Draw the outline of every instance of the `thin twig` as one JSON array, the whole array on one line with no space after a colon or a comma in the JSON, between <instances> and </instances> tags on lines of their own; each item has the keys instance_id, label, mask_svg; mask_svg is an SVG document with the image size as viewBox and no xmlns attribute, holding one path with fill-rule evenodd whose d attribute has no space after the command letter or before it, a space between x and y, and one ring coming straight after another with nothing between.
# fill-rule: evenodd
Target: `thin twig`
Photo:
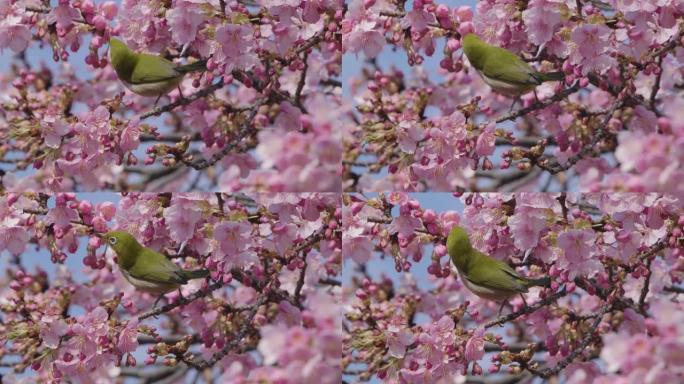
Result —
<instances>
[{"instance_id":1,"label":"thin twig","mask_svg":"<svg viewBox=\"0 0 684 384\"><path fill-rule=\"evenodd\" d=\"M502 325L526 314L532 313L541 308L556 301L559 298L567 295L567 291L564 285L559 291L538 302L530 306L526 306L518 311L502 316L495 320L489 322L485 324L484 328L490 328L496 325Z\"/></svg>"},{"instance_id":2,"label":"thin twig","mask_svg":"<svg viewBox=\"0 0 684 384\"><path fill-rule=\"evenodd\" d=\"M223 77L217 83L210 85L210 86L195 93L186 98L181 98L172 103L165 105L161 107L157 107L152 110L147 112L140 115L140 120L143 120L149 117L154 116L158 116L165 112L172 111L175 107L189 104L197 100L210 94L224 86Z\"/></svg>"},{"instance_id":3,"label":"thin twig","mask_svg":"<svg viewBox=\"0 0 684 384\"><path fill-rule=\"evenodd\" d=\"M550 98L542 102L537 102L527 107L523 108L511 113L504 116L496 120L496 123L500 123L509 120L514 120L519 117L527 114L530 112L548 107L550 105L558 101L562 100L569 95L574 93L580 90L579 82L575 82L571 87L566 89L561 92L556 94Z\"/></svg>"},{"instance_id":4,"label":"thin twig","mask_svg":"<svg viewBox=\"0 0 684 384\"><path fill-rule=\"evenodd\" d=\"M206 290L200 290L186 297L181 297L176 301L172 303L154 309L150 311L146 312L139 316L138 315L138 320L143 320L143 319L159 315L170 311L177 307L185 305L191 302L200 298L205 297L212 293L214 291L224 286L224 282L221 281L212 283Z\"/></svg>"},{"instance_id":5,"label":"thin twig","mask_svg":"<svg viewBox=\"0 0 684 384\"><path fill-rule=\"evenodd\" d=\"M646 312L645 308L646 304L646 296L648 295L649 289L650 279L652 274L651 271L651 265L652 259L648 258L646 262L646 266L648 270L648 274L645 278L644 284L640 294L638 305L639 310L642 315L646 316Z\"/></svg>"},{"instance_id":6,"label":"thin twig","mask_svg":"<svg viewBox=\"0 0 684 384\"><path fill-rule=\"evenodd\" d=\"M529 371L538 376L544 378L548 378L559 373L563 369L571 363L572 363L574 359L582 354L598 331L598 327L604 315L613 309L615 303L613 304L608 304L604 306L590 328L589 332L583 338L579 346L572 351L566 358L560 361L552 368L547 368L540 370L530 367L526 367Z\"/></svg>"}]
</instances>

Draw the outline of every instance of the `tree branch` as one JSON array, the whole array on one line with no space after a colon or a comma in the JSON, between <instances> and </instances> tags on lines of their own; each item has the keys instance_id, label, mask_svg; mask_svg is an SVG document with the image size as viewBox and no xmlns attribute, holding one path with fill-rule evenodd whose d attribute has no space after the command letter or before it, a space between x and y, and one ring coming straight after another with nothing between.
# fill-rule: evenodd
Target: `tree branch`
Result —
<instances>
[{"instance_id":1,"label":"tree branch","mask_svg":"<svg viewBox=\"0 0 684 384\"><path fill-rule=\"evenodd\" d=\"M529 371L538 376L544 378L548 378L559 373L563 369L569 365L574 359L582 354L598 331L598 327L604 315L613 309L615 303L605 305L597 316L591 327L589 332L583 338L579 346L572 351L566 358L560 361L552 368L547 368L539 370L532 367L526 367Z\"/></svg>"},{"instance_id":2,"label":"tree branch","mask_svg":"<svg viewBox=\"0 0 684 384\"><path fill-rule=\"evenodd\" d=\"M542 102L536 102L529 106L525 108L520 109L516 111L506 115L496 120L496 123L500 123L509 120L514 120L519 117L525 115L530 112L548 107L550 105L558 101L562 100L569 95L574 93L580 90L579 82L577 80L571 87L566 89L561 92L556 94L550 98Z\"/></svg>"},{"instance_id":3,"label":"tree branch","mask_svg":"<svg viewBox=\"0 0 684 384\"><path fill-rule=\"evenodd\" d=\"M526 306L520 310L498 318L498 319L489 322L484 325L484 329L490 328L496 325L502 325L526 314L532 313L541 308L556 301L559 298L567 295L566 287L564 285L559 291L536 303L530 306Z\"/></svg>"},{"instance_id":4,"label":"tree branch","mask_svg":"<svg viewBox=\"0 0 684 384\"><path fill-rule=\"evenodd\" d=\"M172 303L154 309L150 311L144 313L138 316L138 320L143 320L143 319L159 315L170 311L177 307L185 305L191 302L200 298L206 297L214 291L224 286L224 282L221 281L212 283L206 290L200 290L186 297L181 297L176 301Z\"/></svg>"},{"instance_id":5,"label":"tree branch","mask_svg":"<svg viewBox=\"0 0 684 384\"><path fill-rule=\"evenodd\" d=\"M152 110L142 114L139 120L143 120L149 117L154 116L158 116L165 112L172 111L175 107L189 104L197 100L210 94L224 86L223 77L217 83L210 85L210 86L195 93L186 98L180 98L174 102L161 107L157 107Z\"/></svg>"}]
</instances>

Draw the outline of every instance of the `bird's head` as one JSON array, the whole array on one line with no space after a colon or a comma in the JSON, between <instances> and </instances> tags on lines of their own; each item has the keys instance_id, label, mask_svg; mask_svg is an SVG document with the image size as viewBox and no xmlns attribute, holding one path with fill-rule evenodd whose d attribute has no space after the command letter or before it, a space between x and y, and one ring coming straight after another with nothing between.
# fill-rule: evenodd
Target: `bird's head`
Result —
<instances>
[{"instance_id":1,"label":"bird's head","mask_svg":"<svg viewBox=\"0 0 684 384\"><path fill-rule=\"evenodd\" d=\"M487 48L486 43L480 39L475 33L470 33L462 38L462 43L463 51L468 58L471 64L477 68L479 66L481 59L485 52Z\"/></svg>"},{"instance_id":2,"label":"bird's head","mask_svg":"<svg viewBox=\"0 0 684 384\"><path fill-rule=\"evenodd\" d=\"M109 41L110 49L110 53L111 55L122 54L128 53L130 51L128 47L120 40L116 38L112 37Z\"/></svg>"},{"instance_id":3,"label":"bird's head","mask_svg":"<svg viewBox=\"0 0 684 384\"><path fill-rule=\"evenodd\" d=\"M466 256L469 255L472 250L472 246L470 242L468 234L465 229L459 226L453 226L449 234L447 240L447 249L451 258L457 266L465 261Z\"/></svg>"},{"instance_id":4,"label":"bird's head","mask_svg":"<svg viewBox=\"0 0 684 384\"><path fill-rule=\"evenodd\" d=\"M135 255L141 246L135 238L135 237L127 232L121 231L110 231L101 236L105 241L107 246L113 248L119 259L127 257L127 255Z\"/></svg>"},{"instance_id":5,"label":"bird's head","mask_svg":"<svg viewBox=\"0 0 684 384\"><path fill-rule=\"evenodd\" d=\"M136 56L121 40L114 38L110 38L109 43L109 53L111 65L115 70L120 78L128 79L136 63Z\"/></svg>"}]
</instances>

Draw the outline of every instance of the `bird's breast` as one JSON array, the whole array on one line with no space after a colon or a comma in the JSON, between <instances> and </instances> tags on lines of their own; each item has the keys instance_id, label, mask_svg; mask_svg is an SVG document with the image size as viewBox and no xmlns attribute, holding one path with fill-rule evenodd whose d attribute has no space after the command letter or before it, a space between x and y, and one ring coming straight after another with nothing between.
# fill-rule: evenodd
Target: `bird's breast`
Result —
<instances>
[{"instance_id":1,"label":"bird's breast","mask_svg":"<svg viewBox=\"0 0 684 384\"><path fill-rule=\"evenodd\" d=\"M133 84L123 81L124 85L130 90L135 93L144 96L150 96L148 97L163 95L169 92L173 89L179 85L182 80L183 76L179 76L178 78L157 82L145 83Z\"/></svg>"},{"instance_id":2,"label":"bird's breast","mask_svg":"<svg viewBox=\"0 0 684 384\"><path fill-rule=\"evenodd\" d=\"M146 292L159 295L165 293L169 292L177 288L179 286L176 284L162 283L140 279L133 277L125 270L121 269L122 274L127 281L137 289Z\"/></svg>"},{"instance_id":3,"label":"bird's breast","mask_svg":"<svg viewBox=\"0 0 684 384\"><path fill-rule=\"evenodd\" d=\"M477 71L485 83L490 87L496 92L504 95L510 97L517 97L531 91L537 86L534 84L525 85L510 83L492 78L485 75L485 74L478 70Z\"/></svg>"},{"instance_id":4,"label":"bird's breast","mask_svg":"<svg viewBox=\"0 0 684 384\"><path fill-rule=\"evenodd\" d=\"M478 296L489 300L496 301L501 301L506 299L515 294L516 292L478 285L470 281L459 271L458 273L461 280L468 290L469 290Z\"/></svg>"}]
</instances>

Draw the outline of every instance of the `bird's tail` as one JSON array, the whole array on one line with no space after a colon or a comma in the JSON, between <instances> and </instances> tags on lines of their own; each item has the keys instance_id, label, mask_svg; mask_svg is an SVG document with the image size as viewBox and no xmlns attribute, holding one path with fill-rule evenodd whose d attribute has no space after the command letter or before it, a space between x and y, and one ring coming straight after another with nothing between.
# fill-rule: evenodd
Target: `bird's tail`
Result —
<instances>
[{"instance_id":1,"label":"bird's tail","mask_svg":"<svg viewBox=\"0 0 684 384\"><path fill-rule=\"evenodd\" d=\"M193 72L202 71L206 70L207 59L202 59L204 60L199 60L189 64L179 66L175 68L178 72L185 73Z\"/></svg>"},{"instance_id":2,"label":"bird's tail","mask_svg":"<svg viewBox=\"0 0 684 384\"><path fill-rule=\"evenodd\" d=\"M526 279L526 285L529 287L533 286L550 287L551 283L551 281L549 277L543 277L545 278L533 279Z\"/></svg>"},{"instance_id":3,"label":"bird's tail","mask_svg":"<svg viewBox=\"0 0 684 384\"><path fill-rule=\"evenodd\" d=\"M535 74L535 77L539 80L543 82L550 81L560 81L564 79L564 73L560 71L558 72L551 72L543 73L539 72Z\"/></svg>"},{"instance_id":4,"label":"bird's tail","mask_svg":"<svg viewBox=\"0 0 684 384\"><path fill-rule=\"evenodd\" d=\"M184 278L188 280L207 277L210 273L209 270L205 269L199 269L197 270L183 270L182 273Z\"/></svg>"}]
</instances>

